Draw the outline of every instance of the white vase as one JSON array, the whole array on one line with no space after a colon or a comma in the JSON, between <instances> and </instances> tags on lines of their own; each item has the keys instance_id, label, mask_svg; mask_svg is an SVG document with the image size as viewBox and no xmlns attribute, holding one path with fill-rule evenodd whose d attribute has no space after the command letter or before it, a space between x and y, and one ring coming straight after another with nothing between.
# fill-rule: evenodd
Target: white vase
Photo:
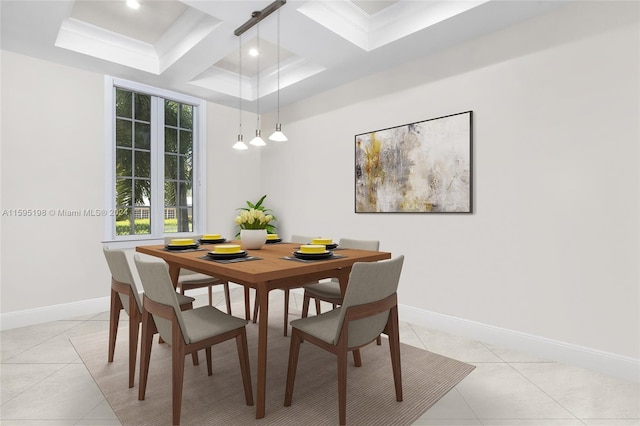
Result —
<instances>
[{"instance_id":1,"label":"white vase","mask_svg":"<svg viewBox=\"0 0 640 426\"><path fill-rule=\"evenodd\" d=\"M252 229L242 229L240 232L241 245L243 249L260 249L266 243L267 233L266 229L250 230Z\"/></svg>"}]
</instances>

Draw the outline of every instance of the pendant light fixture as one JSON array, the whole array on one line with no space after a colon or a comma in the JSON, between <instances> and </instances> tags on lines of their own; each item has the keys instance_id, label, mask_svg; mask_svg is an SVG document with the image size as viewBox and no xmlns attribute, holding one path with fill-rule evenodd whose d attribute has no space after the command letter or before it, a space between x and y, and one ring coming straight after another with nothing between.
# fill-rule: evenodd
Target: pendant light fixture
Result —
<instances>
[{"instance_id":1,"label":"pendant light fixture","mask_svg":"<svg viewBox=\"0 0 640 426\"><path fill-rule=\"evenodd\" d=\"M269 137L270 140L279 142L283 142L288 140L288 139L281 130L280 115L280 9L277 12L277 73L277 118L276 129L274 133Z\"/></svg>"},{"instance_id":2,"label":"pendant light fixture","mask_svg":"<svg viewBox=\"0 0 640 426\"><path fill-rule=\"evenodd\" d=\"M239 59L238 63L239 91L238 101L239 123L239 132L237 142L233 146L234 149L241 150L245 150L249 148L243 140L242 129L242 111L241 107L242 103L242 47L241 36L238 38L239 42Z\"/></svg>"},{"instance_id":3,"label":"pendant light fixture","mask_svg":"<svg viewBox=\"0 0 640 426\"><path fill-rule=\"evenodd\" d=\"M260 55L259 46L260 37L259 28L259 22L286 4L286 0L276 0L262 10L252 12L251 18L246 22L235 30L234 34L239 37L245 32L257 24L257 47L258 55L256 59L257 69L256 79L257 121L256 137L251 140L250 144L256 146L262 146L267 145L261 137L260 114L260 76L259 59ZM286 141L287 139L281 131L281 127L279 115L279 106L280 100L279 96L280 82L280 29L279 12L277 25L278 31L278 110L278 122L276 125L276 131L268 138L275 141ZM242 135L240 133L238 141L234 147L241 142L246 148L246 145L241 140ZM237 149L246 149L241 147Z\"/></svg>"},{"instance_id":4,"label":"pendant light fixture","mask_svg":"<svg viewBox=\"0 0 640 426\"><path fill-rule=\"evenodd\" d=\"M257 120L256 135L250 142L251 145L258 146L262 146L267 145L261 136L260 113L260 54L261 56L260 47L260 33L259 28L260 26L258 22L257 27L257 42L256 48L258 53L256 57L256 87L257 109Z\"/></svg>"}]
</instances>

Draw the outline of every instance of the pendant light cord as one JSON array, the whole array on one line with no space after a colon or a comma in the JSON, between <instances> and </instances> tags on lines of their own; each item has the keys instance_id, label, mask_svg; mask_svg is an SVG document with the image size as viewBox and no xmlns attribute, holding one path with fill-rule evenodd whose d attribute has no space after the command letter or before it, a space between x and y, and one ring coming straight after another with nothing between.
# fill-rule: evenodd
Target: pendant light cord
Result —
<instances>
[{"instance_id":1,"label":"pendant light cord","mask_svg":"<svg viewBox=\"0 0 640 426\"><path fill-rule=\"evenodd\" d=\"M278 8L277 15L277 61L278 65L277 72L277 123L280 123L280 11Z\"/></svg>"},{"instance_id":2,"label":"pendant light cord","mask_svg":"<svg viewBox=\"0 0 640 426\"><path fill-rule=\"evenodd\" d=\"M257 89L257 131L261 130L260 129L260 95L259 97L260 89L260 65L259 67L260 61L260 26L258 22L257 27L257 47L258 54L256 57L257 75L256 73L257 83L256 85Z\"/></svg>"},{"instance_id":3,"label":"pendant light cord","mask_svg":"<svg viewBox=\"0 0 640 426\"><path fill-rule=\"evenodd\" d=\"M241 34L238 38L239 42L239 69L238 73L239 89L238 108L239 112L239 135L242 135L242 111L241 107L242 103L242 38Z\"/></svg>"}]
</instances>

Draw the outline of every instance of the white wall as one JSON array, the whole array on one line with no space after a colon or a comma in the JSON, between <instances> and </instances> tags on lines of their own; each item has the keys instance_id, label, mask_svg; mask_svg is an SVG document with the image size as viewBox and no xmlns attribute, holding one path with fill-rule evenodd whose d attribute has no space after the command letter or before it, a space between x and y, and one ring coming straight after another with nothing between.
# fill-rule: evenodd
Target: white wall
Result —
<instances>
[{"instance_id":1,"label":"white wall","mask_svg":"<svg viewBox=\"0 0 640 426\"><path fill-rule=\"evenodd\" d=\"M639 70L638 3L626 2L576 2L548 15L317 96L281 110L282 126L290 141L283 145L266 147L262 158L263 186L281 220L281 233L321 234L329 237L380 238L382 249L406 256L400 291L400 304L632 358L640 358L639 251ZM473 215L383 214L354 214L354 134L469 110L474 110L474 211ZM272 117L266 117L264 127L271 128Z\"/></svg>"},{"instance_id":2,"label":"white wall","mask_svg":"<svg viewBox=\"0 0 640 426\"><path fill-rule=\"evenodd\" d=\"M101 241L105 238L103 219L98 217L65 217L48 213L52 209L104 209L104 76L8 52L2 51L2 106L1 209L45 209L47 215L43 217L2 217L1 252L1 310L3 314L21 312L51 318L38 309L55 305L73 308L73 303L109 297L110 276L103 257ZM203 232L220 232L233 237L235 209L243 205L246 199L260 197L260 155L256 151L238 152L230 148L236 137L237 110L207 103L207 229Z\"/></svg>"},{"instance_id":3,"label":"white wall","mask_svg":"<svg viewBox=\"0 0 640 426\"><path fill-rule=\"evenodd\" d=\"M106 273L105 263L101 257L102 219L95 217L65 217L52 214L48 210L104 208L104 169L103 76L65 67L3 51L2 56L2 189L2 209L43 209L48 213L42 217L2 217L2 313L108 295L101 287L108 286L108 281L101 279Z\"/></svg>"}]
</instances>

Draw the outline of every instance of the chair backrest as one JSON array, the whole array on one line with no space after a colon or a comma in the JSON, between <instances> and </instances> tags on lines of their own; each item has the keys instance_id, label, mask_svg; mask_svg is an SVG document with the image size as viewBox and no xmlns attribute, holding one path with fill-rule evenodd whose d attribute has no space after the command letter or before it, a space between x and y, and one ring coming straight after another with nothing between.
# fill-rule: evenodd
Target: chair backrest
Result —
<instances>
[{"instance_id":1,"label":"chair backrest","mask_svg":"<svg viewBox=\"0 0 640 426\"><path fill-rule=\"evenodd\" d=\"M173 307L176 316L183 335L186 339L187 335L180 307L177 300L176 293L169 275L168 270L164 263L150 260L143 260L141 256L135 255L134 260L139 273L146 297L155 302ZM171 342L172 328L172 323L168 319L153 315L154 321L161 337L167 342Z\"/></svg>"},{"instance_id":2,"label":"chair backrest","mask_svg":"<svg viewBox=\"0 0 640 426\"><path fill-rule=\"evenodd\" d=\"M338 343L347 308L354 306L376 302L396 293L404 260L402 255L392 259L376 262L355 262L352 268L342 306L334 343ZM384 329L388 319L389 310L376 315L350 322L348 333L348 347L354 347L365 344L375 339Z\"/></svg>"},{"instance_id":3,"label":"chair backrest","mask_svg":"<svg viewBox=\"0 0 640 426\"><path fill-rule=\"evenodd\" d=\"M345 238L341 238L339 242L339 247L343 248L378 251L379 249L380 242L376 240L360 240Z\"/></svg>"},{"instance_id":4,"label":"chair backrest","mask_svg":"<svg viewBox=\"0 0 640 426\"><path fill-rule=\"evenodd\" d=\"M292 234L290 240L293 243L306 244L310 243L313 238L313 237L295 234Z\"/></svg>"},{"instance_id":5,"label":"chair backrest","mask_svg":"<svg viewBox=\"0 0 640 426\"><path fill-rule=\"evenodd\" d=\"M195 241L193 242L198 242L198 240L202 238L202 235L195 235L187 237L182 237L168 236L164 237L164 244L166 245L170 244L173 239L180 238L191 238ZM195 272L187 269L181 268L180 271L180 275L183 276L195 274L197 273Z\"/></svg>"},{"instance_id":6,"label":"chair backrest","mask_svg":"<svg viewBox=\"0 0 640 426\"><path fill-rule=\"evenodd\" d=\"M125 251L118 249L110 249L107 247L103 247L103 252L111 273L112 279L121 283L131 286L139 312L141 312L141 301ZM131 312L129 312L129 299L128 295L122 293L118 293L121 301L126 313L131 317Z\"/></svg>"}]
</instances>

